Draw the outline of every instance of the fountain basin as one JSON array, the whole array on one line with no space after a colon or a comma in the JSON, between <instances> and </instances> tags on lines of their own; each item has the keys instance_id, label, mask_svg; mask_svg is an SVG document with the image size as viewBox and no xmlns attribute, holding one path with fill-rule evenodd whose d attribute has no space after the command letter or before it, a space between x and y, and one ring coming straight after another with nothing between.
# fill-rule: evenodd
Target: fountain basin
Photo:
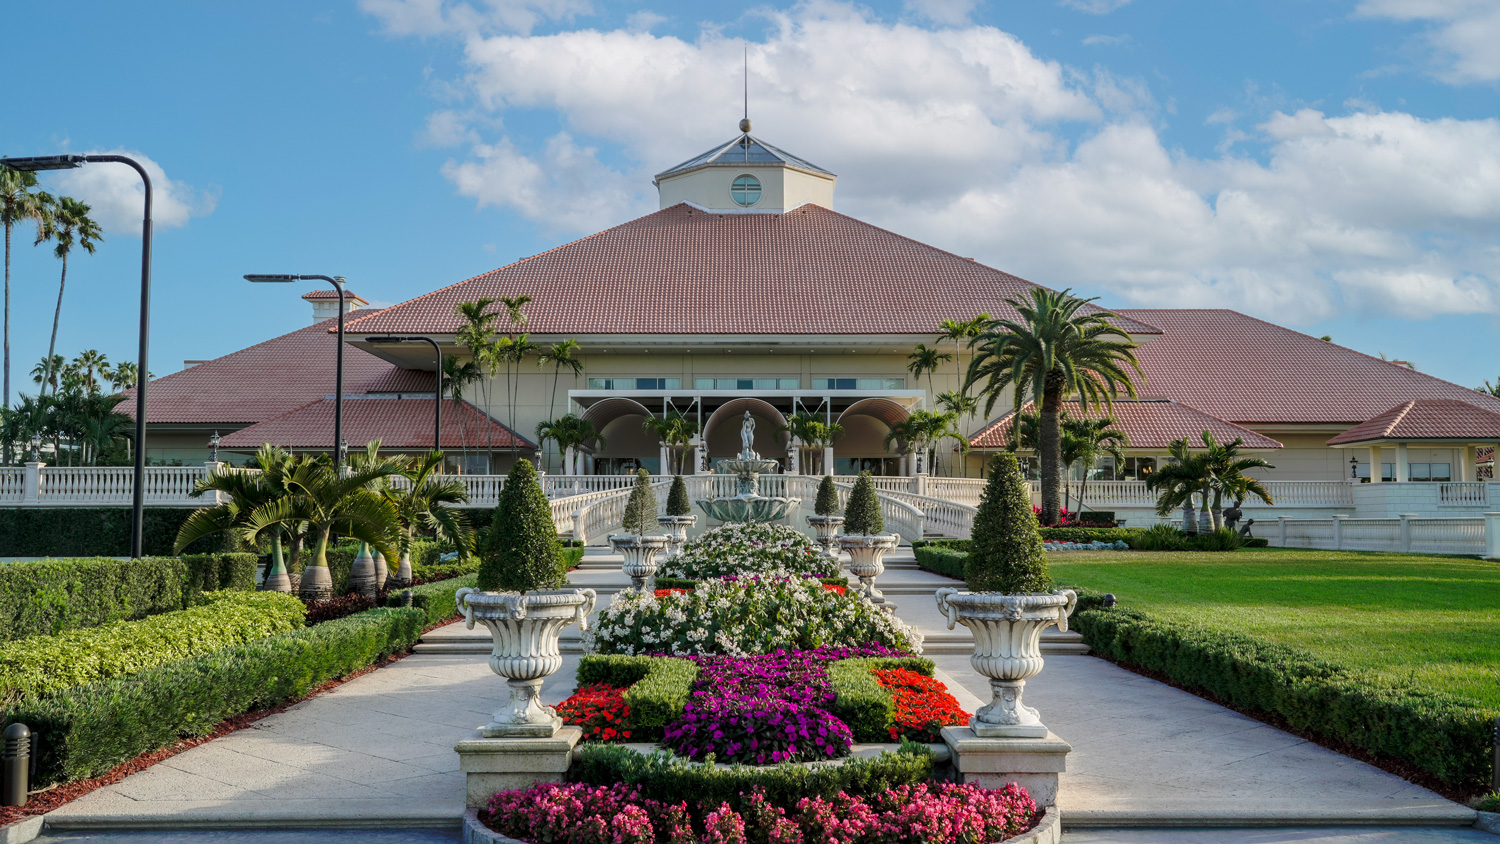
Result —
<instances>
[{"instance_id":1,"label":"fountain basin","mask_svg":"<svg viewBox=\"0 0 1500 844\"><path fill-rule=\"evenodd\" d=\"M756 495L743 495L734 497L694 499L697 506L711 518L727 523L771 522L784 518L802 502L799 498L768 497Z\"/></svg>"},{"instance_id":2,"label":"fountain basin","mask_svg":"<svg viewBox=\"0 0 1500 844\"><path fill-rule=\"evenodd\" d=\"M778 468L777 460L770 459L763 459L756 457L747 457L743 455L737 458L724 460L719 463L727 472L743 478L754 475L774 473Z\"/></svg>"}]
</instances>

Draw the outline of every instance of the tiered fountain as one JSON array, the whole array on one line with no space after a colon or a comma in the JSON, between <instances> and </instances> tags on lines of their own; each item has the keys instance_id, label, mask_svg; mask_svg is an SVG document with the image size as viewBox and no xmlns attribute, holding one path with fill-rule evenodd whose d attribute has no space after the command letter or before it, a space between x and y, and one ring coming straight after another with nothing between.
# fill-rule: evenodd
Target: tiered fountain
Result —
<instances>
[{"instance_id":1,"label":"tiered fountain","mask_svg":"<svg viewBox=\"0 0 1500 844\"><path fill-rule=\"evenodd\" d=\"M711 518L727 523L772 522L783 518L800 504L800 499L794 498L763 496L759 494L758 479L760 474L775 471L778 462L771 459L763 459L753 449L755 421L747 410L742 423L742 450L735 459L722 461L721 465L737 476L736 496L695 499L695 503Z\"/></svg>"}]
</instances>

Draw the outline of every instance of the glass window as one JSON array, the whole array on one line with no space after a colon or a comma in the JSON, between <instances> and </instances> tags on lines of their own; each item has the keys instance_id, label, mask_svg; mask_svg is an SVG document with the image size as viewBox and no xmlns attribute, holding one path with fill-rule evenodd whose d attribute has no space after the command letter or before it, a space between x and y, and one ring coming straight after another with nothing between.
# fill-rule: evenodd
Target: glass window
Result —
<instances>
[{"instance_id":1,"label":"glass window","mask_svg":"<svg viewBox=\"0 0 1500 844\"><path fill-rule=\"evenodd\" d=\"M1119 478L1123 480L1147 480L1157 469L1157 458L1151 457L1126 457Z\"/></svg>"},{"instance_id":2,"label":"glass window","mask_svg":"<svg viewBox=\"0 0 1500 844\"><path fill-rule=\"evenodd\" d=\"M731 189L731 196L735 203L743 207L750 207L757 203L761 195L761 183L757 178L751 175L741 175L734 179Z\"/></svg>"},{"instance_id":3,"label":"glass window","mask_svg":"<svg viewBox=\"0 0 1500 844\"><path fill-rule=\"evenodd\" d=\"M814 389L847 390L857 389L865 390L902 389L905 385L904 378L822 378L814 380Z\"/></svg>"},{"instance_id":4,"label":"glass window","mask_svg":"<svg viewBox=\"0 0 1500 844\"><path fill-rule=\"evenodd\" d=\"M728 377L713 378L707 377L695 377L693 386L698 389L737 390L790 390L799 388L801 382L796 378L782 378L770 377L758 378Z\"/></svg>"},{"instance_id":5,"label":"glass window","mask_svg":"<svg viewBox=\"0 0 1500 844\"><path fill-rule=\"evenodd\" d=\"M648 390L659 389L681 389L681 378L588 378L588 389Z\"/></svg>"},{"instance_id":6,"label":"glass window","mask_svg":"<svg viewBox=\"0 0 1500 844\"><path fill-rule=\"evenodd\" d=\"M1395 479L1395 463L1382 463L1382 482L1393 482ZM1368 483L1370 478L1370 465L1367 463L1358 463L1355 476L1363 482Z\"/></svg>"},{"instance_id":7,"label":"glass window","mask_svg":"<svg viewBox=\"0 0 1500 844\"><path fill-rule=\"evenodd\" d=\"M1444 482L1451 481L1451 463L1408 463L1410 481L1440 481Z\"/></svg>"}]
</instances>

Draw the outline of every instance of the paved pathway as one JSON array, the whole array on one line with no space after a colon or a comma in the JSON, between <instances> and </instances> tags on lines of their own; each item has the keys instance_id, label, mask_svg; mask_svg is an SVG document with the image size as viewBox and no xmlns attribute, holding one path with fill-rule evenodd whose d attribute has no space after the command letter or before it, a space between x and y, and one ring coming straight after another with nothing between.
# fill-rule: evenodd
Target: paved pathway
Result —
<instances>
[{"instance_id":1,"label":"paved pathway","mask_svg":"<svg viewBox=\"0 0 1500 844\"><path fill-rule=\"evenodd\" d=\"M427 650L258 722L254 727L199 746L60 809L48 817L54 830L198 827L283 827L342 826L431 828L452 826L461 814L463 788L453 744L487 721L504 693L503 683L476 654ZM1472 813L1420 787L1185 693L1087 656L1049 656L1046 671L1028 686L1027 701L1040 709L1047 724L1075 747L1063 779L1061 805L1069 827L1312 825L1472 824ZM1070 842L1248 842L1301 841L1325 844L1365 841L1460 842L1471 838L1409 832L1412 837L1332 837L1332 831L1239 832L1075 831ZM902 617L933 636L948 636L929 594L944 579L909 568L892 570L889 589ZM933 654L945 681L970 711L989 695L987 685L960 653ZM617 588L624 578L603 558L591 556L574 580L599 588ZM575 656L544 687L544 697L554 704L572 691ZM269 844L298 839L253 839Z\"/></svg>"}]
</instances>

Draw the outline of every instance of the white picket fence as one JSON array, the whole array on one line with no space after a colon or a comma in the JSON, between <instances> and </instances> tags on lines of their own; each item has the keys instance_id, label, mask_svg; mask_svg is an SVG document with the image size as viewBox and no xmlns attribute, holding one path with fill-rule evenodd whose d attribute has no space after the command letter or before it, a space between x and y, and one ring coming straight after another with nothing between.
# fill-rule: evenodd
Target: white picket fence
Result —
<instances>
[{"instance_id":1,"label":"white picket fence","mask_svg":"<svg viewBox=\"0 0 1500 844\"><path fill-rule=\"evenodd\" d=\"M1491 544L1500 546L1500 537L1487 538L1486 517L1426 517L1362 518L1336 516L1329 518L1279 518L1269 537L1271 544L1282 547L1316 549L1455 554L1466 555L1488 553ZM1500 519L1489 517L1493 521L1500 531Z\"/></svg>"}]
</instances>

